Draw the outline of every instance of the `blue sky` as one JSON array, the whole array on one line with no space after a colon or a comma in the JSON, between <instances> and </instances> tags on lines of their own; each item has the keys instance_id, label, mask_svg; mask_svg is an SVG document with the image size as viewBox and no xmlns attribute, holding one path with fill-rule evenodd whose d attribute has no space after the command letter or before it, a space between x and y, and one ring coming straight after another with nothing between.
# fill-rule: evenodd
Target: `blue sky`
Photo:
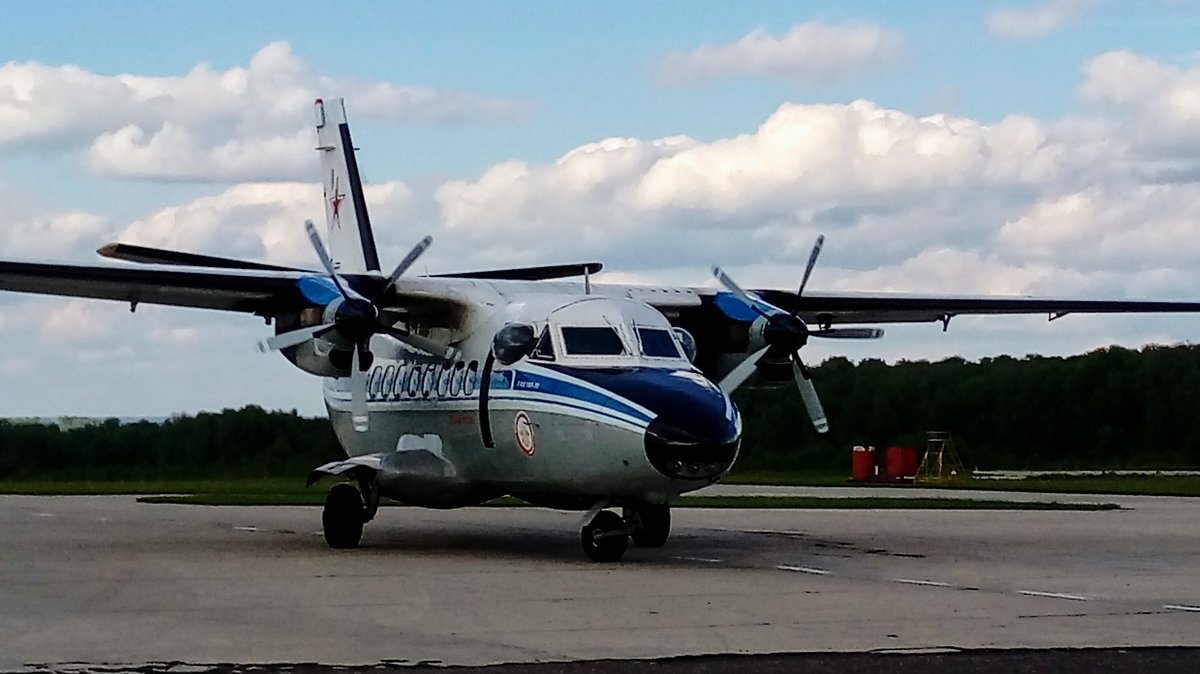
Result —
<instances>
[{"instance_id":1,"label":"blue sky","mask_svg":"<svg viewBox=\"0 0 1200 674\"><path fill-rule=\"evenodd\" d=\"M325 96L345 95L365 175L372 184L404 186L411 197L381 204L375 220L404 230L387 241L398 247L422 227L439 239L429 264L490 265L523 230L563 215L609 228L633 221L639 235L578 238L591 248L548 247L519 253L536 260L602 256L620 280L705 283L705 268L719 250L754 283L789 286L812 235L830 213L852 213L842 232L829 230L827 289L1184 296L1198 287L1175 241L1188 232L1175 216L1192 201L1193 182L1157 177L1165 165L1195 175L1186 150L1200 111L1189 107L1200 62L1200 2L1041 0L1020 2L927 3L923 2L402 3L188 2L134 4L19 2L5 8L13 27L0 50L0 118L17 130L0 143L0 193L17 214L0 248L5 257L51 257L86 261L107 236L154 242L189 240L213 254L246 253L229 247L234 234L254 237L253 217L285 217L271 197L247 196L244 185L307 181L286 155L235 168L204 168L223 138L235 137L249 147L296 135L287 114L263 122L249 110L192 116L184 108L204 99L203 86L184 77L203 63L219 74L247 69L256 55L281 42L272 76L291 77L279 96L323 86ZM562 194L557 158L606 138L631 138L636 148L603 148L602 154L677 152L648 147L656 139L685 135L700 147L688 160L743 166L825 113L845 111L858 99L903 121L870 133L892 135L901 148L931 114L985 147L957 168L921 163L864 173L855 147L806 167L778 165L758 180L716 195L712 175L660 179L620 163L593 169L642 196L611 211L582 192ZM157 414L254 402L319 412L318 382L237 356L239 375L205 393L156 395L156 383L102 399L87 387L74 396L0 394L0 406L20 413ZM921 336L894 339L878 356L907 357L1030 351L1074 353L1105 339L1131 344L1187 338L1187 321L1085 323L1006 347L1027 324L991 327L930 349ZM465 95L464 107L442 121L422 121L359 105L351 94L377 84L434 91L435 107ZM751 52L723 51L725 75L687 79L668 69L672 54L691 60L706 45L721 50L761 30L777 69L755 67ZM163 78L183 107L150 120L109 90L123 75ZM52 312L55 300L0 299L0 338L39 341L55 329L24 320ZM143 145L172 124L200 145L197 154L158 155ZM780 45L791 30L806 26L835 36L824 54ZM519 204L486 180L511 163L528 170ZM153 329L203 335L206 322L168 309ZM853 25L876 30L884 42L856 53L837 32ZM487 215L459 212L450 201L463 188L492 202ZM5 86L24 77L39 83L31 103L7 100ZM1024 160L995 160L1029 134L1042 135ZM106 314L96 340L118 350L121 324ZM56 89L68 64L88 73L90 86ZM698 239L729 237L724 245L672 247L688 226ZM122 151L103 151L126 125L143 133ZM32 345L17 359L59 367L47 348ZM179 354L160 343L128 347L152 358L175 359ZM10 391L26 370L0 362L0 386ZM301 253L260 244L249 253L283 261ZM276 377L309 385L313 393L297 396L269 384ZM191 336L196 352L219 353L218 337ZM1056 224L1055 213L1092 214L1097 223ZM21 129L60 115L66 120L41 136ZM258 325L229 329L251 344ZM768 119L790 130L759 132ZM1013 130L1016 119L1028 118L1035 129ZM79 360L73 367L100 373L99 367ZM1033 177L1018 172L1053 163ZM858 107L852 118L880 116Z\"/></svg>"}]
</instances>

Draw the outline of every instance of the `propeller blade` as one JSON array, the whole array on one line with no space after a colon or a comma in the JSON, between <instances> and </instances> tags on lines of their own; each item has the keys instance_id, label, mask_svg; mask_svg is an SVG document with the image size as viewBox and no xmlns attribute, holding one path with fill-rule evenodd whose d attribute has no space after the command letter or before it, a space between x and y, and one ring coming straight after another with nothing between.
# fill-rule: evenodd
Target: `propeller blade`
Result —
<instances>
[{"instance_id":1,"label":"propeller blade","mask_svg":"<svg viewBox=\"0 0 1200 674\"><path fill-rule=\"evenodd\" d=\"M813 337L817 337L837 339L878 339L884 336L884 330L879 328L831 328L820 330L810 330L809 335Z\"/></svg>"},{"instance_id":2,"label":"propeller blade","mask_svg":"<svg viewBox=\"0 0 1200 674\"><path fill-rule=\"evenodd\" d=\"M350 295L338 276L332 260L329 255L315 226L311 220L305 220L305 228L311 243L320 260L323 267L336 286L338 290L342 295L344 299L349 299Z\"/></svg>"},{"instance_id":3,"label":"propeller blade","mask_svg":"<svg viewBox=\"0 0 1200 674\"><path fill-rule=\"evenodd\" d=\"M766 354L769 347L766 347L752 354L740 363L722 378L718 385L721 390L726 394L730 394L743 384L755 371L756 366L761 357Z\"/></svg>"},{"instance_id":4,"label":"propeller blade","mask_svg":"<svg viewBox=\"0 0 1200 674\"><path fill-rule=\"evenodd\" d=\"M793 370L795 378L802 400L816 431L821 434L829 431L829 425L815 388L806 369L802 365L797 352L793 357Z\"/></svg>"},{"instance_id":5,"label":"propeller blade","mask_svg":"<svg viewBox=\"0 0 1200 674\"><path fill-rule=\"evenodd\" d=\"M336 326L330 323L303 328L279 334L259 342L258 347L261 352L265 353L298 345L332 331Z\"/></svg>"},{"instance_id":6,"label":"propeller blade","mask_svg":"<svg viewBox=\"0 0 1200 674\"><path fill-rule=\"evenodd\" d=\"M369 420L366 395L366 375L360 367L360 346L356 345L352 353L351 374L351 419L353 429L358 432L366 432L369 428Z\"/></svg>"},{"instance_id":7,"label":"propeller blade","mask_svg":"<svg viewBox=\"0 0 1200 674\"><path fill-rule=\"evenodd\" d=\"M714 276L726 289L743 303L761 315L766 316L769 314L761 307L765 306L778 312L783 313L779 309L760 299L751 295L744 290L727 274L718 266L713 266L712 271Z\"/></svg>"},{"instance_id":8,"label":"propeller blade","mask_svg":"<svg viewBox=\"0 0 1200 674\"><path fill-rule=\"evenodd\" d=\"M800 308L800 299L816 263L823 246L824 240L824 235L822 234L817 237L815 242L808 261L797 292L796 302L791 315L797 315Z\"/></svg>"},{"instance_id":9,"label":"propeller blade","mask_svg":"<svg viewBox=\"0 0 1200 674\"><path fill-rule=\"evenodd\" d=\"M432 244L433 240L431 236L426 236L419 242L397 266L388 278L383 292L390 288Z\"/></svg>"},{"instance_id":10,"label":"propeller blade","mask_svg":"<svg viewBox=\"0 0 1200 674\"><path fill-rule=\"evenodd\" d=\"M411 333L410 331L381 324L377 326L377 331L388 335L417 350L430 355L444 362L454 361L459 353L459 349Z\"/></svg>"}]
</instances>

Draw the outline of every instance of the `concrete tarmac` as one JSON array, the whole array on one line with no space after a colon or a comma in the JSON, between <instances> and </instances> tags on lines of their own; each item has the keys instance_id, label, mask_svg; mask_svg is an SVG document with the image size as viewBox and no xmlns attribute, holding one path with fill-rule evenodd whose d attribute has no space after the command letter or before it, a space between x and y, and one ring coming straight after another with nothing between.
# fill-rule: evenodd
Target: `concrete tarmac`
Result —
<instances>
[{"instance_id":1,"label":"concrete tarmac","mask_svg":"<svg viewBox=\"0 0 1200 674\"><path fill-rule=\"evenodd\" d=\"M367 527L362 549L330 551L320 538L320 509L299 507L211 507L137 504L133 497L2 497L0 501L0 671L74 668L69 663L417 663L466 665L724 653L911 651L929 649L1200 646L1200 498L1104 497L1125 510L1094 512L860 510L675 510L675 533L662 550L631 549L621 564L595 564L585 560L578 543L579 514L524 508L436 511L388 507Z\"/></svg>"}]
</instances>

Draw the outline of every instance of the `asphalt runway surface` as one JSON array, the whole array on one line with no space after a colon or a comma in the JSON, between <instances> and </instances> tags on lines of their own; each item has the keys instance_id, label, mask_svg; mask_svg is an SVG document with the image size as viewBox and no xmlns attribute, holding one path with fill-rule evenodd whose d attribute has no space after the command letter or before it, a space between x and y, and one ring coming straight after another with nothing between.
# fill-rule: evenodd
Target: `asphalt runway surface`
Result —
<instances>
[{"instance_id":1,"label":"asphalt runway surface","mask_svg":"<svg viewBox=\"0 0 1200 674\"><path fill-rule=\"evenodd\" d=\"M477 508L451 511L387 508L367 527L362 549L330 551L320 538L320 509L299 507L213 507L139 504L131 497L2 497L0 501L0 671L162 671L338 671L336 665L367 667L549 663L494 671L631 672L639 663L658 671L917 671L931 665L946 671L1168 671L1200 665L1200 651L1170 647L1200 647L1200 498L1100 497L1123 506L1121 511L676 510L674 534L662 550L631 549L621 564L594 564L584 558L577 539L581 514L526 508ZM645 659L714 655L721 657L651 662ZM1037 498L1065 501L1098 499L1057 495ZM778 654L737 661L738 654Z\"/></svg>"}]
</instances>

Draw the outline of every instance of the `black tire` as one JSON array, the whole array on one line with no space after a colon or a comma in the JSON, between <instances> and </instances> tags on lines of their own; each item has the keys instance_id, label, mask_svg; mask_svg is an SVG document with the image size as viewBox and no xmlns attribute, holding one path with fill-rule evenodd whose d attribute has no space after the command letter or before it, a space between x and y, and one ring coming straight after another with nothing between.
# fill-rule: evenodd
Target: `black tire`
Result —
<instances>
[{"instance_id":1,"label":"black tire","mask_svg":"<svg viewBox=\"0 0 1200 674\"><path fill-rule=\"evenodd\" d=\"M633 524L631 539L635 547L654 548L662 547L668 540L671 528L671 515L669 505L665 504L641 504L634 508L625 508L625 519Z\"/></svg>"},{"instance_id":2,"label":"black tire","mask_svg":"<svg viewBox=\"0 0 1200 674\"><path fill-rule=\"evenodd\" d=\"M581 543L585 553L591 561L602 562L615 562L620 561L628 546L628 536L624 533L626 528L623 518L614 512L608 511L601 511L586 525L581 529Z\"/></svg>"},{"instance_id":3,"label":"black tire","mask_svg":"<svg viewBox=\"0 0 1200 674\"><path fill-rule=\"evenodd\" d=\"M365 519L365 506L358 490L353 484L341 483L333 486L328 493L322 515L323 532L326 543L333 549L348 549L357 547L361 539Z\"/></svg>"}]
</instances>

